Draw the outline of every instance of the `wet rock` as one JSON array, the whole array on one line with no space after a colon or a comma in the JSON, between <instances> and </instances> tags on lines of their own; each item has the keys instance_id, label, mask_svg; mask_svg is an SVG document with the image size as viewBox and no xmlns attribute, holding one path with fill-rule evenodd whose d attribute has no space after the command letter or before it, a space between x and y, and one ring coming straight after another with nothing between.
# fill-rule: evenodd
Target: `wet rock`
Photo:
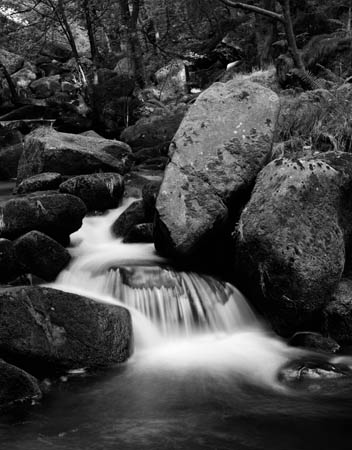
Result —
<instances>
[{"instance_id":1,"label":"wet rock","mask_svg":"<svg viewBox=\"0 0 352 450\"><path fill-rule=\"evenodd\" d=\"M0 360L0 412L6 411L11 408L18 406L24 407L22 404L31 403L35 400L39 400L42 394L37 381L35 378L19 368L8 363L1 359Z\"/></svg>"},{"instance_id":2,"label":"wet rock","mask_svg":"<svg viewBox=\"0 0 352 450\"><path fill-rule=\"evenodd\" d=\"M155 245L160 253L185 258L206 248L210 239L222 241L229 213L238 213L247 199L259 170L266 164L272 146L273 132L279 108L279 100L277 95L269 89L254 83L232 81L225 83L216 83L200 95L183 120L170 146L169 153L172 158L166 169L164 178L156 204L157 218L155 226Z\"/></svg>"},{"instance_id":3,"label":"wet rock","mask_svg":"<svg viewBox=\"0 0 352 450\"><path fill-rule=\"evenodd\" d=\"M237 239L236 270L241 288L244 292L270 320L276 330L285 336L303 328L311 328L314 321L319 320L320 314L340 280L345 266L345 253L351 233L351 214L350 187L352 179L352 156L346 155L336 160L328 155L312 159L301 160L277 159L265 167L259 175L251 198L242 214L237 228L234 233Z\"/></svg>"},{"instance_id":4,"label":"wet rock","mask_svg":"<svg viewBox=\"0 0 352 450\"><path fill-rule=\"evenodd\" d=\"M151 289L155 288L176 289L180 286L180 280L176 277L174 272L158 266L125 266L118 269L121 277L121 283L134 289Z\"/></svg>"},{"instance_id":5,"label":"wet rock","mask_svg":"<svg viewBox=\"0 0 352 450\"><path fill-rule=\"evenodd\" d=\"M296 347L301 347L321 352L330 353L335 353L340 349L340 345L336 341L330 337L325 337L319 333L311 332L297 332L291 337L289 341L289 345Z\"/></svg>"},{"instance_id":6,"label":"wet rock","mask_svg":"<svg viewBox=\"0 0 352 450\"><path fill-rule=\"evenodd\" d=\"M142 200L137 200L132 203L117 219L112 226L112 231L115 236L120 237L125 237L129 233L133 226L147 222L146 215L143 202Z\"/></svg>"},{"instance_id":7,"label":"wet rock","mask_svg":"<svg viewBox=\"0 0 352 450\"><path fill-rule=\"evenodd\" d=\"M47 77L43 77L39 79L34 81L30 84L30 88L36 98L41 99L45 99L61 91L60 76L58 75L54 75Z\"/></svg>"},{"instance_id":8,"label":"wet rock","mask_svg":"<svg viewBox=\"0 0 352 450\"><path fill-rule=\"evenodd\" d=\"M0 230L0 237L15 239L30 231L34 230L41 231L56 240L66 243L69 235L81 227L83 218L86 213L86 208L83 202L77 197L67 194L63 194L50 191L45 192L37 192L24 196L11 199L4 203L0 208L1 225Z\"/></svg>"},{"instance_id":9,"label":"wet rock","mask_svg":"<svg viewBox=\"0 0 352 450\"><path fill-rule=\"evenodd\" d=\"M19 287L0 291L0 321L3 325L0 329L0 354L8 361L36 375L47 375L72 369L110 366L124 361L129 357L132 341L132 330L130 314L125 308L99 303L84 297L47 288L35 287Z\"/></svg>"},{"instance_id":10,"label":"wet rock","mask_svg":"<svg viewBox=\"0 0 352 450\"><path fill-rule=\"evenodd\" d=\"M14 243L14 249L19 262L24 266L24 270L26 273L30 273L46 281L53 281L69 262L71 258L69 252L56 241L42 233L37 231L31 231L17 239Z\"/></svg>"},{"instance_id":11,"label":"wet rock","mask_svg":"<svg viewBox=\"0 0 352 450\"><path fill-rule=\"evenodd\" d=\"M143 223L139 224L133 225L127 233L123 240L126 243L152 243L153 241L153 224L151 223Z\"/></svg>"},{"instance_id":12,"label":"wet rock","mask_svg":"<svg viewBox=\"0 0 352 450\"><path fill-rule=\"evenodd\" d=\"M98 173L100 174L83 175L71 178L60 185L60 192L74 195L80 198L85 204L89 212L90 211L97 210L102 211L113 208L118 206L123 195L124 185L122 176L115 173Z\"/></svg>"},{"instance_id":13,"label":"wet rock","mask_svg":"<svg viewBox=\"0 0 352 450\"><path fill-rule=\"evenodd\" d=\"M95 138L79 135L57 132L51 128L45 127L35 130L26 137L24 150L19 164L18 175L19 182L26 178L39 173L48 172L58 172L64 175L76 175L87 174L101 171L106 172L115 172L123 174L129 170L131 166L131 152L130 148L127 144L117 141Z\"/></svg>"},{"instance_id":14,"label":"wet rock","mask_svg":"<svg viewBox=\"0 0 352 450\"><path fill-rule=\"evenodd\" d=\"M307 391L317 392L321 391L325 394L336 392L337 390L346 388L346 382L350 389L352 377L352 372L348 365L340 363L334 363L324 359L312 356L311 358L302 358L288 363L280 369L278 376L279 381L285 384L291 388L309 390Z\"/></svg>"},{"instance_id":15,"label":"wet rock","mask_svg":"<svg viewBox=\"0 0 352 450\"><path fill-rule=\"evenodd\" d=\"M61 174L53 172L45 172L28 178L24 180L16 187L15 192L17 194L24 194L38 191L55 190L59 187L62 182L62 178Z\"/></svg>"},{"instance_id":16,"label":"wet rock","mask_svg":"<svg viewBox=\"0 0 352 450\"><path fill-rule=\"evenodd\" d=\"M9 240L0 238L0 282L8 282L15 279L21 272L21 268L17 260L17 259L13 243Z\"/></svg>"}]
</instances>

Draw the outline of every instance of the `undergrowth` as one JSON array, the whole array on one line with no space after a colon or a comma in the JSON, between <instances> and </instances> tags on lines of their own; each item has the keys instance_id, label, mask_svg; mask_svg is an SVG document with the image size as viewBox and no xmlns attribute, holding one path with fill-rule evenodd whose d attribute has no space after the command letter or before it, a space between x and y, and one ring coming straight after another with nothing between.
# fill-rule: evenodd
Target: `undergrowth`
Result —
<instances>
[{"instance_id":1,"label":"undergrowth","mask_svg":"<svg viewBox=\"0 0 352 450\"><path fill-rule=\"evenodd\" d=\"M322 90L313 91L304 93L295 98L283 98L281 114L280 113L277 141L281 142L290 141L300 141L303 146L310 146L313 151L326 151L331 150L348 152L352 152L352 89L349 85L345 85L332 91Z\"/></svg>"}]
</instances>

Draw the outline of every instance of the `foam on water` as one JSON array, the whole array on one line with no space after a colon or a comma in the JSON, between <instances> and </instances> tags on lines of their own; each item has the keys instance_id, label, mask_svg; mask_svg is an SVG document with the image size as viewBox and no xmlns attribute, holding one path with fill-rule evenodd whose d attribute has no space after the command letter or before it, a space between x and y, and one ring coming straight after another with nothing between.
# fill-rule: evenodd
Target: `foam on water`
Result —
<instances>
[{"instance_id":1,"label":"foam on water","mask_svg":"<svg viewBox=\"0 0 352 450\"><path fill-rule=\"evenodd\" d=\"M73 258L71 265L61 273L53 287L93 298L99 301L126 306L131 312L135 337L135 353L130 363L144 371L152 370L176 372L180 374L200 369L209 374L224 377L238 378L272 387L278 386L276 379L279 368L300 351L289 348L281 341L270 333L257 318L245 299L237 289L229 284L204 275L176 271L166 265L166 261L155 253L153 244L125 244L110 233L111 225L130 203L129 201L120 208L105 215L85 218L82 228L72 236L73 247L71 251Z\"/></svg>"}]
</instances>

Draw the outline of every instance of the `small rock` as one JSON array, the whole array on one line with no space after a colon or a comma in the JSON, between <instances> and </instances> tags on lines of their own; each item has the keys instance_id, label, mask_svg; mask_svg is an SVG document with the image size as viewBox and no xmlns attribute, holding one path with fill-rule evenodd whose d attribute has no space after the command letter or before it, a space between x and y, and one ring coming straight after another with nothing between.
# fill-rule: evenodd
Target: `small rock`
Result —
<instances>
[{"instance_id":1,"label":"small rock","mask_svg":"<svg viewBox=\"0 0 352 450\"><path fill-rule=\"evenodd\" d=\"M120 237L125 237L129 232L133 226L147 222L146 221L146 216L143 201L141 200L137 200L130 205L117 219L112 226L112 231L115 236Z\"/></svg>"},{"instance_id":2,"label":"small rock","mask_svg":"<svg viewBox=\"0 0 352 450\"><path fill-rule=\"evenodd\" d=\"M289 345L296 347L302 347L317 351L329 353L335 353L340 349L340 345L333 339L329 337L325 337L319 333L311 332L298 332L293 335L289 341Z\"/></svg>"},{"instance_id":3,"label":"small rock","mask_svg":"<svg viewBox=\"0 0 352 450\"><path fill-rule=\"evenodd\" d=\"M45 172L28 178L24 180L19 184L15 190L15 194L24 194L32 192L41 191L52 190L56 190L62 182L62 178L61 174L53 172Z\"/></svg>"},{"instance_id":4,"label":"small rock","mask_svg":"<svg viewBox=\"0 0 352 450\"><path fill-rule=\"evenodd\" d=\"M41 398L42 394L37 381L35 378L19 368L8 363L0 359L0 412L5 410L5 411L18 405L22 407L24 403L30 403Z\"/></svg>"},{"instance_id":5,"label":"small rock","mask_svg":"<svg viewBox=\"0 0 352 450\"><path fill-rule=\"evenodd\" d=\"M124 187L123 178L121 175L114 173L95 173L97 174L86 175L82 175L71 178L60 185L60 192L77 196L84 202L89 212L94 210L103 211L108 209L115 208L118 206L123 195Z\"/></svg>"}]
</instances>

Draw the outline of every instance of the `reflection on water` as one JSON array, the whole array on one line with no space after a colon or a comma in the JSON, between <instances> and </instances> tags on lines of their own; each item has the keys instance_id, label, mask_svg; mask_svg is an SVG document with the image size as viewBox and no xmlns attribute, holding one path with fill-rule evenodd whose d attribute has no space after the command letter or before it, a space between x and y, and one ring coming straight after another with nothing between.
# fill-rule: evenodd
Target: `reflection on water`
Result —
<instances>
[{"instance_id":1,"label":"reflection on water","mask_svg":"<svg viewBox=\"0 0 352 450\"><path fill-rule=\"evenodd\" d=\"M127 305L131 311L136 339L136 351L126 364L103 373L68 376L68 382L58 382L40 404L21 416L7 418L0 426L0 446L7 450L55 450L222 449L309 450L351 449L352 386L349 379L338 380L319 391L294 391L282 386L277 379L278 369L288 361L301 355L302 351L290 348L270 333L256 318L240 293L231 286L207 276L174 271L166 266L159 268L155 264L166 264L149 245L126 245L110 236L109 227L124 208L102 216L85 219L84 226L73 237L75 259L69 268L61 274L54 287L74 292L87 293L100 301Z\"/></svg>"}]
</instances>

